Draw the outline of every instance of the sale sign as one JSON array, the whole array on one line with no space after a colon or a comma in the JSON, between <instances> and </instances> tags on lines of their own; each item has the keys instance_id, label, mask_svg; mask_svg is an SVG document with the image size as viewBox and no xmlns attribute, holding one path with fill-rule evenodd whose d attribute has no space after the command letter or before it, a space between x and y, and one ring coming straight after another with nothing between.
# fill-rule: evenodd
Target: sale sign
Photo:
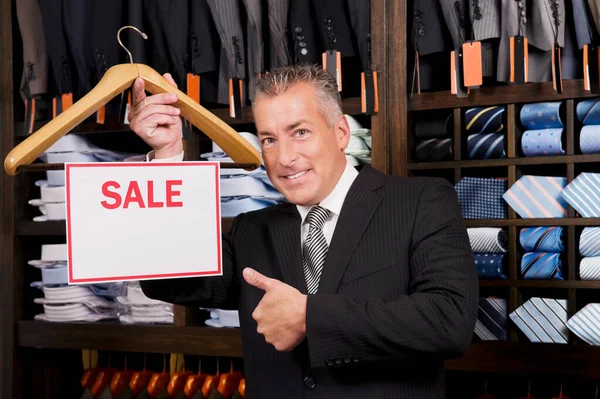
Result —
<instances>
[{"instance_id":1,"label":"sale sign","mask_svg":"<svg viewBox=\"0 0 600 399\"><path fill-rule=\"evenodd\" d=\"M105 282L222 275L220 199L219 186L219 162L177 162L173 163L105 162L99 163L65 163L67 223L68 284L84 284Z\"/></svg>"}]
</instances>

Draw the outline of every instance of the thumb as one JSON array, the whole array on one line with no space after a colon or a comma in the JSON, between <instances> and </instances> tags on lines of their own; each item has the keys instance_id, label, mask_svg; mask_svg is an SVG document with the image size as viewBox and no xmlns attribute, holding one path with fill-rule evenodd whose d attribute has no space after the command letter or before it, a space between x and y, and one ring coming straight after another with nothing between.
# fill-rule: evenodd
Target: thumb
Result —
<instances>
[{"instance_id":1,"label":"thumb","mask_svg":"<svg viewBox=\"0 0 600 399\"><path fill-rule=\"evenodd\" d=\"M262 290L267 291L274 287L275 280L269 278L250 268L245 268L243 271L243 276L247 283Z\"/></svg>"},{"instance_id":2,"label":"thumb","mask_svg":"<svg viewBox=\"0 0 600 399\"><path fill-rule=\"evenodd\" d=\"M176 88L177 88L177 85L172 76L170 73L165 73L163 76L170 84Z\"/></svg>"},{"instance_id":3,"label":"thumb","mask_svg":"<svg viewBox=\"0 0 600 399\"><path fill-rule=\"evenodd\" d=\"M145 87L145 83L143 79L139 78L138 78L134 81L132 93L133 92L132 100L134 106L140 103L146 98Z\"/></svg>"}]
</instances>

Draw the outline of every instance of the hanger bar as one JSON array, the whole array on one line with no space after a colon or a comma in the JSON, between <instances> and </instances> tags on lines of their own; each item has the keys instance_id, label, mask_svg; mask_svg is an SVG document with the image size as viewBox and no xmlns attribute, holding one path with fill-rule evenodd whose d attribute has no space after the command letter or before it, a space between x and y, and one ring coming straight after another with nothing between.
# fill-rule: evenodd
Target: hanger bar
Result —
<instances>
[{"instance_id":1,"label":"hanger bar","mask_svg":"<svg viewBox=\"0 0 600 399\"><path fill-rule=\"evenodd\" d=\"M30 164L52 145L104 105L131 86L137 77L144 79L146 90L153 94L170 92L178 95L178 100L175 105L181 110L181 115L201 130L223 150L234 162L250 164L250 170L261 166L262 160L257 150L231 127L171 84L152 68L143 64L120 64L110 68L95 87L82 98L15 147L7 156L4 163L5 170L10 176L18 173L20 166Z\"/></svg>"},{"instance_id":2,"label":"hanger bar","mask_svg":"<svg viewBox=\"0 0 600 399\"><path fill-rule=\"evenodd\" d=\"M31 164L21 165L17 167L17 172L36 172L45 171L60 170L64 170L64 163L37 163ZM232 169L236 168L250 170L255 169L255 164L247 163L242 163L220 162L220 169ZM104 162L98 162L99 166Z\"/></svg>"}]
</instances>

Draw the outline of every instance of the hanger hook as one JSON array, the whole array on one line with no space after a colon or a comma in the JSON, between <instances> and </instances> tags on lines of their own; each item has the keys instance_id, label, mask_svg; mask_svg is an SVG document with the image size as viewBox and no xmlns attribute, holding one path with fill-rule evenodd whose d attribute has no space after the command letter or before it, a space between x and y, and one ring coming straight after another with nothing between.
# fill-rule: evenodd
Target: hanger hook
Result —
<instances>
[{"instance_id":1,"label":"hanger hook","mask_svg":"<svg viewBox=\"0 0 600 399\"><path fill-rule=\"evenodd\" d=\"M121 40L120 35L121 31L128 28L134 29L137 32L145 39L147 39L148 38L146 34L141 31L137 28L133 26L123 26L118 30L117 37L119 43L122 48L126 51L129 56L130 63L133 63L133 60L131 52L124 45Z\"/></svg>"}]
</instances>

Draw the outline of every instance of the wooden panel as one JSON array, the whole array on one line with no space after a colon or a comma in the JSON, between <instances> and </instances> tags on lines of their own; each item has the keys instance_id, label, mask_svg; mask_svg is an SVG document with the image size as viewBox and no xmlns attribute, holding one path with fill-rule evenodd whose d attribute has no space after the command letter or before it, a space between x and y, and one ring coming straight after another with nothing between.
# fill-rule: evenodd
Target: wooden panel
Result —
<instances>
[{"instance_id":1,"label":"wooden panel","mask_svg":"<svg viewBox=\"0 0 600 399\"><path fill-rule=\"evenodd\" d=\"M445 362L448 370L466 370L470 371L506 373L511 374L517 373L526 374L532 373L552 374L556 373L596 379L600 378L600 347L594 347L586 345L536 344L521 342L501 341L497 342L474 342L464 356Z\"/></svg>"},{"instance_id":2,"label":"wooden panel","mask_svg":"<svg viewBox=\"0 0 600 399\"><path fill-rule=\"evenodd\" d=\"M387 46L387 70L386 85L389 91L386 98L388 113L388 131L391 138L387 152L391 153L392 161L391 175L400 176L407 176L406 164L407 158L406 154L407 150L407 90L406 86L407 56L406 52L407 46L407 1L386 0L388 13L384 26Z\"/></svg>"},{"instance_id":3,"label":"wooden panel","mask_svg":"<svg viewBox=\"0 0 600 399\"><path fill-rule=\"evenodd\" d=\"M423 93L419 95L414 95L409 102L409 111L417 111L435 109L471 107L517 103L537 102L548 101L555 101L574 98L584 98L597 96L584 90L583 84L583 80L564 80L564 91L562 95L557 95L553 89L552 82L540 83L532 83L520 86L503 86L483 87L472 91L468 98L459 98L447 91L443 92L437 92Z\"/></svg>"},{"instance_id":4,"label":"wooden panel","mask_svg":"<svg viewBox=\"0 0 600 399\"><path fill-rule=\"evenodd\" d=\"M434 162L412 163L407 166L408 170L421 170L452 169L458 167L464 168L495 167L514 165L518 166L529 165L557 164L580 163L591 163L600 162L600 154L591 154L589 155L569 155L559 156L537 157L518 158L512 159L508 158L500 159L476 160Z\"/></svg>"},{"instance_id":5,"label":"wooden panel","mask_svg":"<svg viewBox=\"0 0 600 399\"><path fill-rule=\"evenodd\" d=\"M56 323L32 321L19 321L18 326L18 345L24 347L66 349L91 348L101 350L160 353L180 353L213 356L221 356L242 357L241 339L239 329L200 327L185 327L165 325L127 325L116 323Z\"/></svg>"}]
</instances>

